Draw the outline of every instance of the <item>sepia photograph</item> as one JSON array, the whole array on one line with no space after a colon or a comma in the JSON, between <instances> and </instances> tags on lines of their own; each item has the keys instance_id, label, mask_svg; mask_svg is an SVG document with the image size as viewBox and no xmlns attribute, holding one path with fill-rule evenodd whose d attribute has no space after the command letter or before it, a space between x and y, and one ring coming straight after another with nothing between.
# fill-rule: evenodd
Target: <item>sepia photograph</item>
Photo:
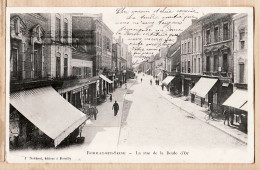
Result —
<instances>
[{"instance_id":1,"label":"sepia photograph","mask_svg":"<svg viewBox=\"0 0 260 170\"><path fill-rule=\"evenodd\" d=\"M6 160L10 163L254 163L254 95L253 8L245 7L88 7L81 8L67 7L45 8L41 7L8 7L6 17L6 147Z\"/></svg>"}]
</instances>

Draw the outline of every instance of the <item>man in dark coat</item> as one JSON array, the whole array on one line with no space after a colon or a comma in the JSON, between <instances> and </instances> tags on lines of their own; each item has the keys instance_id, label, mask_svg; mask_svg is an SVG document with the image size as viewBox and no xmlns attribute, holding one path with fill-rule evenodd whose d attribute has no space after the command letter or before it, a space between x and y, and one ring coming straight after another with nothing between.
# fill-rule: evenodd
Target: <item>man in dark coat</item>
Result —
<instances>
[{"instance_id":1,"label":"man in dark coat","mask_svg":"<svg viewBox=\"0 0 260 170\"><path fill-rule=\"evenodd\" d=\"M112 110L114 110L114 116L116 116L118 112L119 108L119 106L116 100L115 103L113 105Z\"/></svg>"},{"instance_id":2,"label":"man in dark coat","mask_svg":"<svg viewBox=\"0 0 260 170\"><path fill-rule=\"evenodd\" d=\"M212 103L209 103L208 111L209 113L209 120L211 117L213 121L214 120L213 113L213 107Z\"/></svg>"},{"instance_id":3,"label":"man in dark coat","mask_svg":"<svg viewBox=\"0 0 260 170\"><path fill-rule=\"evenodd\" d=\"M223 113L225 119L224 120L224 126L226 121L227 121L227 125L230 126L229 118L230 116L229 111L228 111L225 109Z\"/></svg>"}]
</instances>

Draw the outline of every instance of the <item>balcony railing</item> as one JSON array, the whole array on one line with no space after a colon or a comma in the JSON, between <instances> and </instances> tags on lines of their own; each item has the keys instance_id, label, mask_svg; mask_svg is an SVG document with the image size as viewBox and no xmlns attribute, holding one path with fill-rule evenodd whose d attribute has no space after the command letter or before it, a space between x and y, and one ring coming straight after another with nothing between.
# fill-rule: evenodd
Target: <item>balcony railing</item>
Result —
<instances>
[{"instance_id":1,"label":"balcony railing","mask_svg":"<svg viewBox=\"0 0 260 170\"><path fill-rule=\"evenodd\" d=\"M228 72L215 72L205 71L204 70L203 75L216 77L227 78L232 78L232 73Z\"/></svg>"}]
</instances>

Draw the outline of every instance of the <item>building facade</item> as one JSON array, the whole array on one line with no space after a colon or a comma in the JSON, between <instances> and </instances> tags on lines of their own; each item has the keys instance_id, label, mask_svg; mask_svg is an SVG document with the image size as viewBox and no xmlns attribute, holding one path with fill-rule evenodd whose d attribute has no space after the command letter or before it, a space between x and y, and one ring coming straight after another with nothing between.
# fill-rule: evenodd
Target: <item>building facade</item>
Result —
<instances>
[{"instance_id":1,"label":"building facade","mask_svg":"<svg viewBox=\"0 0 260 170\"><path fill-rule=\"evenodd\" d=\"M248 24L247 26L248 19L246 14L236 14L238 15L234 15L233 19L234 27L234 83L235 87L234 89L235 91L237 84L239 87L239 85L243 86L241 88L247 89L248 77L248 68L247 64L248 60L247 52L248 46Z\"/></svg>"},{"instance_id":2,"label":"building facade","mask_svg":"<svg viewBox=\"0 0 260 170\"><path fill-rule=\"evenodd\" d=\"M222 110L221 106L224 101L231 95L233 91L233 87L232 83L234 79L233 74L234 76L233 40L233 27L232 16L235 14L209 14L201 18L203 25L202 29L203 33L203 75L207 76L210 78L214 78L218 80L216 84L206 97L206 101L213 104L213 109L218 110Z\"/></svg>"},{"instance_id":3,"label":"building facade","mask_svg":"<svg viewBox=\"0 0 260 170\"><path fill-rule=\"evenodd\" d=\"M180 95L182 91L182 80L180 75L181 67L181 48L180 44L181 42L179 36L176 41L173 45L169 47L167 54L167 75L170 76L174 76L174 78L169 84L169 89L171 93L176 95Z\"/></svg>"},{"instance_id":4,"label":"building facade","mask_svg":"<svg viewBox=\"0 0 260 170\"><path fill-rule=\"evenodd\" d=\"M10 45L11 49L10 64L10 140L10 147L25 146L28 141L35 141L35 143L40 143L45 141L52 146L58 146L65 138L76 137L78 133L78 127L86 120L84 114L71 105L61 97L67 98L60 91L62 88L61 84L68 80L73 79L72 52L72 20L70 14L63 14L55 13L47 14L43 13L39 14L34 13L26 14L11 14L10 23ZM62 134L58 132L59 136L52 136L50 127L59 119L61 123L59 127L68 128L62 123L63 117L71 117L70 122L74 124L72 129L69 130L63 129ZM55 107L55 111L51 109L47 111L38 110L35 114L35 107L38 108L38 106L47 109ZM62 103L62 107L56 106L50 101L54 99L59 103ZM26 100L33 102L30 106L25 106ZM38 120L45 120L49 124L43 125ZM19 95L27 93L21 101ZM72 111L64 114L64 109L68 109ZM55 114L55 117L46 114Z\"/></svg>"},{"instance_id":5,"label":"building facade","mask_svg":"<svg viewBox=\"0 0 260 170\"><path fill-rule=\"evenodd\" d=\"M247 14L240 13L242 14L237 14L233 16L233 32L234 54L234 74L233 93L223 104L224 108L233 115L234 115L231 120L231 124L237 125L242 131L247 132L248 112L248 93L247 89L248 79L248 27L248 18Z\"/></svg>"}]
</instances>

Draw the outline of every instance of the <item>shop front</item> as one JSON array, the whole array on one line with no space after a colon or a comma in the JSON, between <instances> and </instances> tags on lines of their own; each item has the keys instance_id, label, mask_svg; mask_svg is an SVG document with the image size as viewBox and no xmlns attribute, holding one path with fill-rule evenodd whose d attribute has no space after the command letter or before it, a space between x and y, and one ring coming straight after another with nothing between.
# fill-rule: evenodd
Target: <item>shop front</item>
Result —
<instances>
[{"instance_id":1,"label":"shop front","mask_svg":"<svg viewBox=\"0 0 260 170\"><path fill-rule=\"evenodd\" d=\"M46 86L48 87L43 87L15 92L10 95L10 136L10 147L21 147L26 146L29 142L31 146L40 144L44 146L51 146L56 147L60 144L66 139L71 141L76 139L79 133L79 127L86 121L87 117L80 111L73 106L60 95L55 89L50 86Z\"/></svg>"},{"instance_id":2,"label":"shop front","mask_svg":"<svg viewBox=\"0 0 260 170\"><path fill-rule=\"evenodd\" d=\"M181 95L182 89L182 81L180 76L178 75L176 75L173 81L171 81L170 85L169 83L170 89L171 94L175 95L179 95L177 96Z\"/></svg>"},{"instance_id":3,"label":"shop front","mask_svg":"<svg viewBox=\"0 0 260 170\"><path fill-rule=\"evenodd\" d=\"M201 77L197 83L194 86L191 90L191 101L194 102L196 97L199 97L200 99L200 106L203 107L207 102L207 104L212 103L213 111L218 102L217 98L215 99L214 100L214 96L217 97L217 85L218 79L214 78L211 78Z\"/></svg>"},{"instance_id":4,"label":"shop front","mask_svg":"<svg viewBox=\"0 0 260 170\"><path fill-rule=\"evenodd\" d=\"M167 90L170 91L171 87L171 83L175 78L175 76L168 76L162 81L162 85L165 86L166 86Z\"/></svg>"},{"instance_id":5,"label":"shop front","mask_svg":"<svg viewBox=\"0 0 260 170\"><path fill-rule=\"evenodd\" d=\"M95 105L97 104L97 90L96 85L99 78L99 76L95 76L95 77L86 78L82 79L78 79L69 81L65 81L62 85L62 86L57 88L57 90L61 95L65 99L75 107L81 110L86 104Z\"/></svg>"},{"instance_id":6,"label":"shop front","mask_svg":"<svg viewBox=\"0 0 260 170\"><path fill-rule=\"evenodd\" d=\"M116 87L116 83L115 72L111 71L108 73L108 77L112 82L112 83L109 87L109 91L112 92L114 91Z\"/></svg>"},{"instance_id":7,"label":"shop front","mask_svg":"<svg viewBox=\"0 0 260 170\"><path fill-rule=\"evenodd\" d=\"M190 93L192 88L193 88L198 81L199 81L200 77L199 75L186 74L182 74L180 77L181 81L180 79L182 95L187 97L191 96L191 101L194 102L192 94Z\"/></svg>"},{"instance_id":8,"label":"shop front","mask_svg":"<svg viewBox=\"0 0 260 170\"><path fill-rule=\"evenodd\" d=\"M231 125L233 125L237 126L242 130L246 132L247 132L247 128L248 106L248 94L247 90L237 89L223 104L224 108L229 111L231 116Z\"/></svg>"}]
</instances>

